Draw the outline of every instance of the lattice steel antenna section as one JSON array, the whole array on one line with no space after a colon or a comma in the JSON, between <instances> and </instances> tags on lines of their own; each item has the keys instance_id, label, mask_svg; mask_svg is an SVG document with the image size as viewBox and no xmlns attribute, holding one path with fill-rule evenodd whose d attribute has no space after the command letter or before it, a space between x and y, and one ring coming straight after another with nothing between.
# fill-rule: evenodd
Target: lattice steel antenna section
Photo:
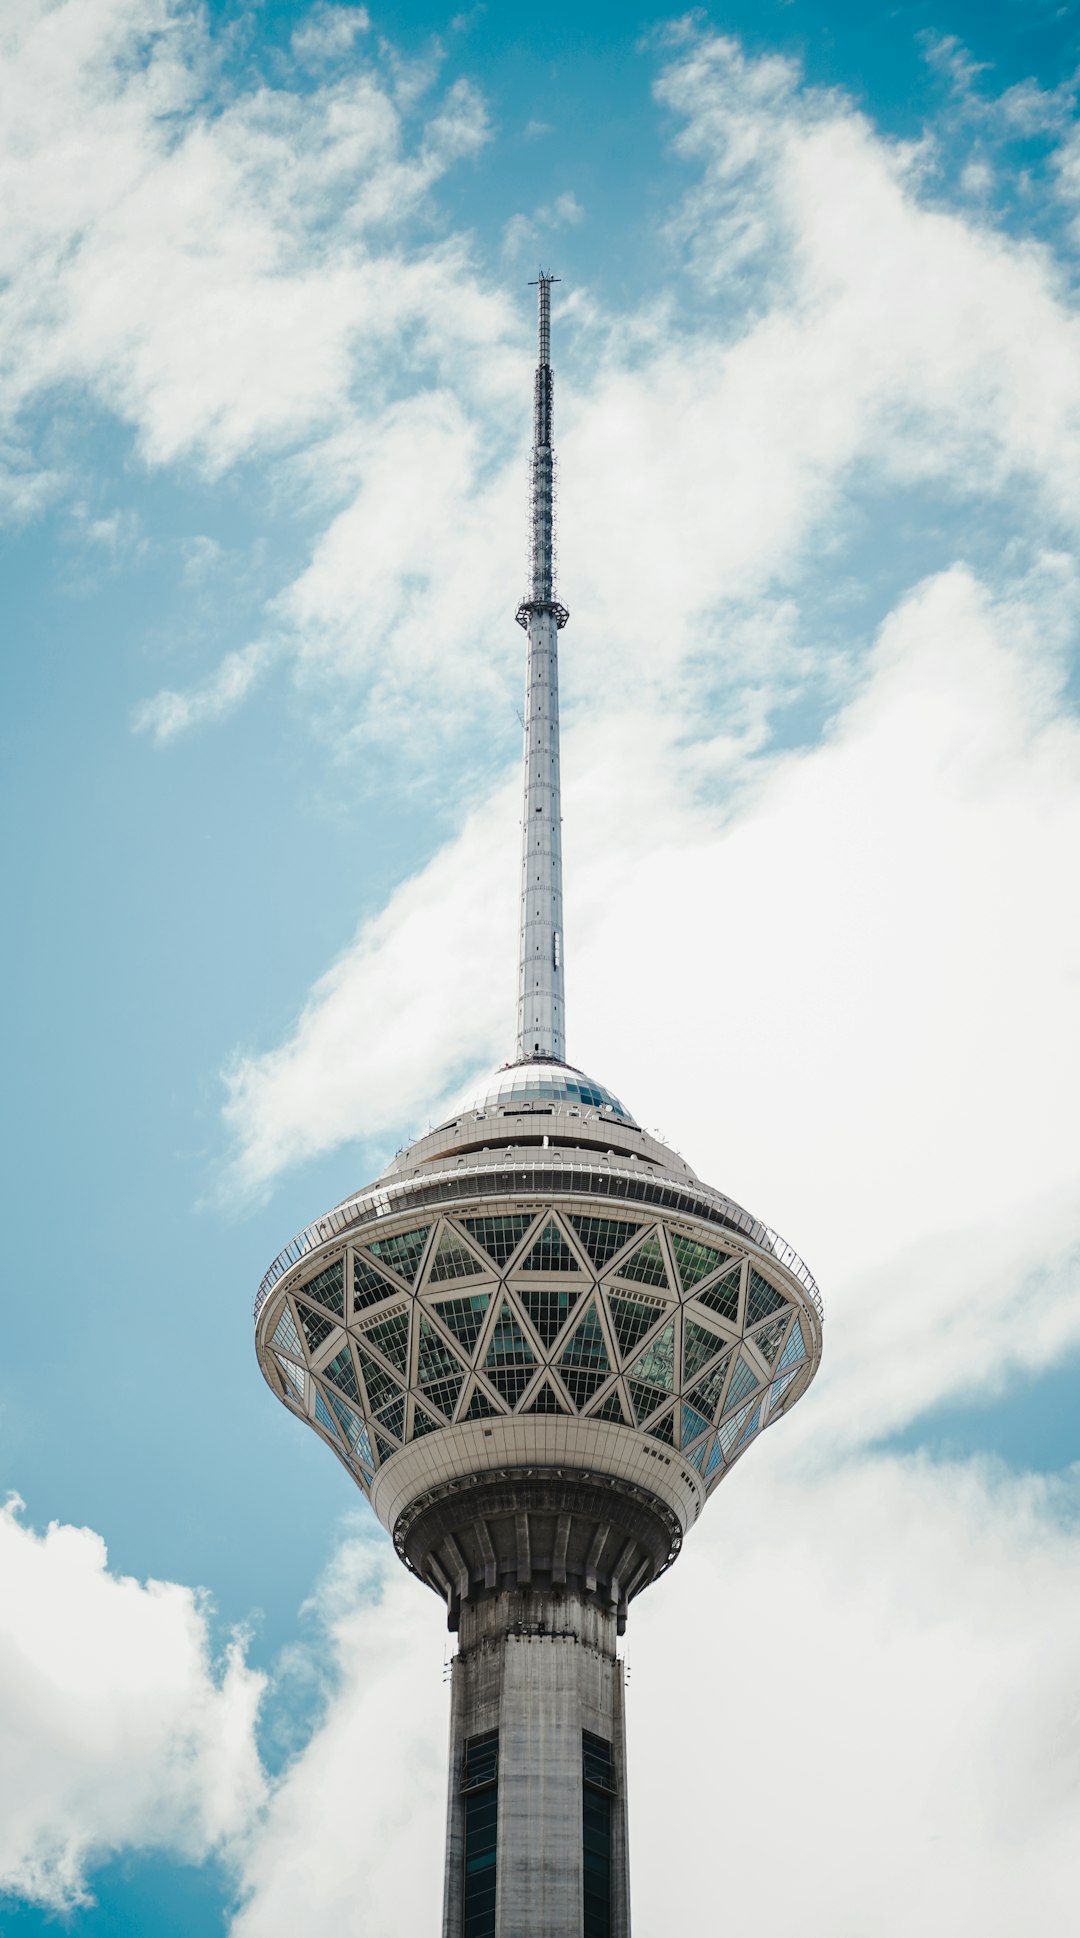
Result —
<instances>
[{"instance_id":1,"label":"lattice steel antenna section","mask_svg":"<svg viewBox=\"0 0 1080 1938\"><path fill-rule=\"evenodd\" d=\"M565 1050L560 769L558 692L558 633L568 621L568 611L555 597L553 378L550 360L550 291L555 278L541 273L538 280L538 358L534 389L534 435L530 477L530 547L528 596L515 614L528 636L526 692L520 964L517 1042L517 1058L564 1060Z\"/></svg>"}]
</instances>

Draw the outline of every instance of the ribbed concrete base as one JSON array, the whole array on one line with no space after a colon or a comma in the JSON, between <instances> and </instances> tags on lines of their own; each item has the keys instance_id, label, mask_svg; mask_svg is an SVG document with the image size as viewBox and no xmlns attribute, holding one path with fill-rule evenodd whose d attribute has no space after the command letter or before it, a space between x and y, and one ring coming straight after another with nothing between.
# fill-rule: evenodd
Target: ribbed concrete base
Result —
<instances>
[{"instance_id":1,"label":"ribbed concrete base","mask_svg":"<svg viewBox=\"0 0 1080 1938\"><path fill-rule=\"evenodd\" d=\"M584 1938L630 1938L623 1671L615 1653L616 1615L575 1592L518 1590L461 1605L460 1647L453 1668L444 1938ZM466 1904L468 1743L498 1731L494 1917ZM598 1751L594 1750L588 1792L583 1772L583 1741L610 1746L610 1778L596 1783ZM589 1886L586 1890L585 1841L590 1845Z\"/></svg>"}]
</instances>

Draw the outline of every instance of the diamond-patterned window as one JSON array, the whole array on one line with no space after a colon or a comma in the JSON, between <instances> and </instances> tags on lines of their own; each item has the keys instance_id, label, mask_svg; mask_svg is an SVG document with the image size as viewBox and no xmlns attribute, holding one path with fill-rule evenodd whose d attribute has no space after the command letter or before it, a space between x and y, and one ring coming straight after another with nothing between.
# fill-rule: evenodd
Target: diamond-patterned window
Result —
<instances>
[{"instance_id":1,"label":"diamond-patterned window","mask_svg":"<svg viewBox=\"0 0 1080 1938\"><path fill-rule=\"evenodd\" d=\"M640 1224L580 1215L571 1215L570 1222L599 1273L608 1262L641 1228Z\"/></svg>"},{"instance_id":2,"label":"diamond-patterned window","mask_svg":"<svg viewBox=\"0 0 1080 1938\"><path fill-rule=\"evenodd\" d=\"M594 1305L590 1304L584 1316L571 1335L557 1363L559 1372L571 1398L578 1409L583 1408L610 1372L610 1363L598 1315Z\"/></svg>"},{"instance_id":3,"label":"diamond-patterned window","mask_svg":"<svg viewBox=\"0 0 1080 1938\"><path fill-rule=\"evenodd\" d=\"M762 1355L769 1366L773 1364L780 1347L789 1314L786 1309L780 1316L772 1320L752 1336L751 1342Z\"/></svg>"},{"instance_id":4,"label":"diamond-patterned window","mask_svg":"<svg viewBox=\"0 0 1080 1938\"><path fill-rule=\"evenodd\" d=\"M299 1289L305 1297L313 1300L339 1316L344 1318L344 1285L343 1262L338 1260L305 1284Z\"/></svg>"},{"instance_id":5,"label":"diamond-patterned window","mask_svg":"<svg viewBox=\"0 0 1080 1938\"><path fill-rule=\"evenodd\" d=\"M646 1432L667 1445L674 1446L674 1410L671 1410L660 1419L646 1428Z\"/></svg>"},{"instance_id":6,"label":"diamond-patterned window","mask_svg":"<svg viewBox=\"0 0 1080 1938\"><path fill-rule=\"evenodd\" d=\"M355 1450L363 1434L366 1443L366 1437L363 1419L337 1394L331 1393L326 1396L330 1406L340 1426L350 1450Z\"/></svg>"},{"instance_id":7,"label":"diamond-patterned window","mask_svg":"<svg viewBox=\"0 0 1080 1938\"><path fill-rule=\"evenodd\" d=\"M634 1300L620 1297L612 1293L607 1296L614 1330L620 1353L624 1361L631 1355L639 1342L658 1320L662 1317L665 1307L657 1302Z\"/></svg>"},{"instance_id":8,"label":"diamond-patterned window","mask_svg":"<svg viewBox=\"0 0 1080 1938\"><path fill-rule=\"evenodd\" d=\"M695 1295L703 1304L734 1324L737 1320L740 1288L740 1267L736 1266L718 1281Z\"/></svg>"},{"instance_id":9,"label":"diamond-patterned window","mask_svg":"<svg viewBox=\"0 0 1080 1938\"><path fill-rule=\"evenodd\" d=\"M475 1386L468 1405L461 1417L462 1421L474 1420L480 1418L497 1417L497 1410L481 1387Z\"/></svg>"},{"instance_id":10,"label":"diamond-patterned window","mask_svg":"<svg viewBox=\"0 0 1080 1938\"><path fill-rule=\"evenodd\" d=\"M581 1268L569 1247L563 1234L554 1220L549 1220L535 1243L522 1262L522 1269L550 1273L579 1272Z\"/></svg>"},{"instance_id":11,"label":"diamond-patterned window","mask_svg":"<svg viewBox=\"0 0 1080 1938\"><path fill-rule=\"evenodd\" d=\"M304 1356L300 1338L287 1304L283 1311L273 1334L271 1344L293 1354L301 1361Z\"/></svg>"},{"instance_id":12,"label":"diamond-patterned window","mask_svg":"<svg viewBox=\"0 0 1080 1938\"><path fill-rule=\"evenodd\" d=\"M759 1385L759 1374L741 1356L731 1380L725 1403L725 1413L729 1413L744 1397Z\"/></svg>"},{"instance_id":13,"label":"diamond-patterned window","mask_svg":"<svg viewBox=\"0 0 1080 1938\"><path fill-rule=\"evenodd\" d=\"M422 1227L411 1231L370 1241L368 1247L372 1254L394 1270L411 1285L415 1279L423 1253L430 1227Z\"/></svg>"},{"instance_id":14,"label":"diamond-patterned window","mask_svg":"<svg viewBox=\"0 0 1080 1938\"><path fill-rule=\"evenodd\" d=\"M335 1330L334 1323L317 1311L297 1300L297 1310L310 1352L314 1354L325 1341Z\"/></svg>"},{"instance_id":15,"label":"diamond-patterned window","mask_svg":"<svg viewBox=\"0 0 1080 1938\"><path fill-rule=\"evenodd\" d=\"M563 1414L566 1410L560 1403L549 1382L545 1380L529 1405L522 1410L527 1414Z\"/></svg>"},{"instance_id":16,"label":"diamond-patterned window","mask_svg":"<svg viewBox=\"0 0 1080 1938\"><path fill-rule=\"evenodd\" d=\"M348 1345L346 1343L324 1368L325 1376L336 1385L341 1391L360 1404L361 1398Z\"/></svg>"},{"instance_id":17,"label":"diamond-patterned window","mask_svg":"<svg viewBox=\"0 0 1080 1938\"><path fill-rule=\"evenodd\" d=\"M717 1437L724 1455L727 1456L741 1435L744 1426L753 1408L753 1402L747 1402L738 1412L724 1420L719 1429Z\"/></svg>"},{"instance_id":18,"label":"diamond-patterned window","mask_svg":"<svg viewBox=\"0 0 1080 1938\"><path fill-rule=\"evenodd\" d=\"M414 1401L413 1408L413 1417L410 1438L414 1440L438 1429L443 1423Z\"/></svg>"},{"instance_id":19,"label":"diamond-patterned window","mask_svg":"<svg viewBox=\"0 0 1080 1938\"><path fill-rule=\"evenodd\" d=\"M433 1310L443 1325L451 1332L470 1357L475 1347L489 1304L490 1294L485 1292L454 1299L447 1299L433 1302Z\"/></svg>"},{"instance_id":20,"label":"diamond-patterned window","mask_svg":"<svg viewBox=\"0 0 1080 1938\"><path fill-rule=\"evenodd\" d=\"M774 1381L768 1390L769 1408L769 1416L770 1422L775 1415L781 1403L783 1395L797 1376L797 1369L793 1369Z\"/></svg>"},{"instance_id":21,"label":"diamond-patterned window","mask_svg":"<svg viewBox=\"0 0 1080 1938\"><path fill-rule=\"evenodd\" d=\"M671 1232L669 1236L683 1291L689 1293L692 1287L715 1271L730 1255L681 1234Z\"/></svg>"},{"instance_id":22,"label":"diamond-patterned window","mask_svg":"<svg viewBox=\"0 0 1080 1938\"><path fill-rule=\"evenodd\" d=\"M739 1445L745 1444L759 1429L761 1418L761 1403L759 1402L745 1428L740 1438Z\"/></svg>"},{"instance_id":23,"label":"diamond-patterned window","mask_svg":"<svg viewBox=\"0 0 1080 1938\"><path fill-rule=\"evenodd\" d=\"M374 1438L380 1461L384 1462L391 1458L398 1449L375 1431Z\"/></svg>"},{"instance_id":24,"label":"diamond-patterned window","mask_svg":"<svg viewBox=\"0 0 1080 1938\"><path fill-rule=\"evenodd\" d=\"M315 1416L318 1422L336 1439L340 1439L340 1433L337 1425L320 1391L316 1391L315 1404Z\"/></svg>"},{"instance_id":25,"label":"diamond-patterned window","mask_svg":"<svg viewBox=\"0 0 1080 1938\"><path fill-rule=\"evenodd\" d=\"M536 1363L534 1354L508 1304L503 1301L484 1363L484 1371L509 1405L515 1406L531 1377Z\"/></svg>"},{"instance_id":26,"label":"diamond-patterned window","mask_svg":"<svg viewBox=\"0 0 1080 1938\"><path fill-rule=\"evenodd\" d=\"M280 1355L274 1354L277 1363L301 1401L306 1397L306 1376L305 1372Z\"/></svg>"},{"instance_id":27,"label":"diamond-patterned window","mask_svg":"<svg viewBox=\"0 0 1080 1938\"><path fill-rule=\"evenodd\" d=\"M702 1416L695 1408L684 1402L682 1408L682 1420L681 1443L685 1448L711 1429L711 1420Z\"/></svg>"},{"instance_id":28,"label":"diamond-patterned window","mask_svg":"<svg viewBox=\"0 0 1080 1938\"><path fill-rule=\"evenodd\" d=\"M669 1396L652 1386L640 1382L631 1377L627 1377L627 1386L638 1424L639 1424L667 1400Z\"/></svg>"},{"instance_id":29,"label":"diamond-patterned window","mask_svg":"<svg viewBox=\"0 0 1080 1938\"><path fill-rule=\"evenodd\" d=\"M465 1375L463 1370L458 1376L428 1382L423 1389L425 1401L436 1407L449 1418L452 1415L464 1383Z\"/></svg>"},{"instance_id":30,"label":"diamond-patterned window","mask_svg":"<svg viewBox=\"0 0 1080 1938\"><path fill-rule=\"evenodd\" d=\"M730 1354L717 1365L712 1368L685 1396L696 1410L711 1417L715 1416L719 1404L725 1381L730 1360Z\"/></svg>"},{"instance_id":31,"label":"diamond-patterned window","mask_svg":"<svg viewBox=\"0 0 1080 1938\"><path fill-rule=\"evenodd\" d=\"M653 1233L644 1240L618 1269L618 1276L623 1279L656 1286L668 1287L668 1278L658 1237Z\"/></svg>"},{"instance_id":32,"label":"diamond-patterned window","mask_svg":"<svg viewBox=\"0 0 1080 1938\"><path fill-rule=\"evenodd\" d=\"M386 1319L365 1325L365 1335L383 1356L405 1377L408 1369L409 1345L409 1311L407 1307L390 1314Z\"/></svg>"},{"instance_id":33,"label":"diamond-patterned window","mask_svg":"<svg viewBox=\"0 0 1080 1938\"><path fill-rule=\"evenodd\" d=\"M577 1287L515 1286L515 1296L531 1320L546 1348L550 1347L565 1323L581 1295Z\"/></svg>"},{"instance_id":34,"label":"diamond-patterned window","mask_svg":"<svg viewBox=\"0 0 1080 1938\"><path fill-rule=\"evenodd\" d=\"M612 1422L620 1424L626 1424L625 1412L618 1388L616 1388L590 1416L592 1419Z\"/></svg>"},{"instance_id":35,"label":"diamond-patterned window","mask_svg":"<svg viewBox=\"0 0 1080 1938\"><path fill-rule=\"evenodd\" d=\"M400 1296L400 1286L388 1281L359 1251L354 1254L353 1267L353 1308L354 1314L381 1302L392 1296Z\"/></svg>"},{"instance_id":36,"label":"diamond-patterned window","mask_svg":"<svg viewBox=\"0 0 1080 1938\"><path fill-rule=\"evenodd\" d=\"M730 1342L687 1317L684 1322L683 1357L683 1379L686 1384L692 1382L700 1370L712 1360Z\"/></svg>"},{"instance_id":37,"label":"diamond-patterned window","mask_svg":"<svg viewBox=\"0 0 1080 1938\"><path fill-rule=\"evenodd\" d=\"M418 1349L418 1382L422 1387L435 1380L461 1376L462 1381L466 1370L454 1352L435 1330L425 1314L421 1314L420 1321Z\"/></svg>"},{"instance_id":38,"label":"diamond-patterned window","mask_svg":"<svg viewBox=\"0 0 1080 1938\"><path fill-rule=\"evenodd\" d=\"M796 1365L806 1357L806 1348L802 1331L801 1322L797 1319L792 1330L791 1335L780 1359L777 1370L780 1372L785 1371L791 1366Z\"/></svg>"},{"instance_id":39,"label":"diamond-patterned window","mask_svg":"<svg viewBox=\"0 0 1080 1938\"><path fill-rule=\"evenodd\" d=\"M430 1271L428 1282L432 1283L479 1275L482 1269L473 1252L448 1228L443 1231Z\"/></svg>"},{"instance_id":40,"label":"diamond-patterned window","mask_svg":"<svg viewBox=\"0 0 1080 1938\"><path fill-rule=\"evenodd\" d=\"M663 1393L671 1394L674 1389L674 1322L673 1319L639 1356L629 1370L636 1381L654 1386Z\"/></svg>"},{"instance_id":41,"label":"diamond-patterned window","mask_svg":"<svg viewBox=\"0 0 1080 1938\"><path fill-rule=\"evenodd\" d=\"M703 1473L706 1455L709 1451L709 1444L708 1440L702 1440L696 1447L684 1453L684 1457L690 1465L694 1466L699 1473Z\"/></svg>"},{"instance_id":42,"label":"diamond-patterned window","mask_svg":"<svg viewBox=\"0 0 1080 1938\"><path fill-rule=\"evenodd\" d=\"M533 1223L535 1213L528 1213L465 1219L461 1221L469 1235L481 1246L501 1269L518 1247L526 1232Z\"/></svg>"},{"instance_id":43,"label":"diamond-patterned window","mask_svg":"<svg viewBox=\"0 0 1080 1938\"><path fill-rule=\"evenodd\" d=\"M379 1410L375 1415L376 1421L399 1440L404 1440L405 1397L403 1393Z\"/></svg>"},{"instance_id":44,"label":"diamond-patterned window","mask_svg":"<svg viewBox=\"0 0 1080 1938\"><path fill-rule=\"evenodd\" d=\"M379 1409L400 1396L401 1390L398 1381L358 1344L357 1352L371 1411L378 1413Z\"/></svg>"},{"instance_id":45,"label":"diamond-patterned window","mask_svg":"<svg viewBox=\"0 0 1080 1938\"><path fill-rule=\"evenodd\" d=\"M706 1465L704 1469L704 1479L708 1482L722 1465L722 1455L718 1440L713 1441Z\"/></svg>"},{"instance_id":46,"label":"diamond-patterned window","mask_svg":"<svg viewBox=\"0 0 1080 1938\"><path fill-rule=\"evenodd\" d=\"M786 1303L784 1295L779 1292L752 1267L749 1274L746 1327L750 1328L779 1310Z\"/></svg>"}]
</instances>

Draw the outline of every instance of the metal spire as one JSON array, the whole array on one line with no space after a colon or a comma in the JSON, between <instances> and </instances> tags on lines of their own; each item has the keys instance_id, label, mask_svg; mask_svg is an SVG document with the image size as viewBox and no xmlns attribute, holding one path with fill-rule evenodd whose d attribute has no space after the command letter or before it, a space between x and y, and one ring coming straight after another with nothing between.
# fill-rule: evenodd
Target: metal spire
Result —
<instances>
[{"instance_id":1,"label":"metal spire","mask_svg":"<svg viewBox=\"0 0 1080 1938\"><path fill-rule=\"evenodd\" d=\"M557 634L568 621L568 611L554 597L554 508L553 377L550 361L550 290L555 278L541 272L538 279L538 357L534 393L534 438L531 464L529 592L515 614L528 636L526 693L521 935L517 1043L517 1060L542 1059L565 1061Z\"/></svg>"}]
</instances>

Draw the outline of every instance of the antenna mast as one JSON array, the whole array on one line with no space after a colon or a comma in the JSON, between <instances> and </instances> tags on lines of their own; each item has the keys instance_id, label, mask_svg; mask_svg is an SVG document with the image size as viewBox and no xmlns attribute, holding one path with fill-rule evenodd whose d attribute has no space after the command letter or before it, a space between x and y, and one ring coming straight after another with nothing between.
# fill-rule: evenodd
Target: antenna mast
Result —
<instances>
[{"instance_id":1,"label":"antenna mast","mask_svg":"<svg viewBox=\"0 0 1080 1938\"><path fill-rule=\"evenodd\" d=\"M541 272L538 278L538 359L534 387L534 437L531 463L529 589L515 616L528 637L525 724L525 756L517 1060L565 1061L562 879L557 637L570 615L555 597L553 379L550 358L550 291L555 278Z\"/></svg>"}]
</instances>

